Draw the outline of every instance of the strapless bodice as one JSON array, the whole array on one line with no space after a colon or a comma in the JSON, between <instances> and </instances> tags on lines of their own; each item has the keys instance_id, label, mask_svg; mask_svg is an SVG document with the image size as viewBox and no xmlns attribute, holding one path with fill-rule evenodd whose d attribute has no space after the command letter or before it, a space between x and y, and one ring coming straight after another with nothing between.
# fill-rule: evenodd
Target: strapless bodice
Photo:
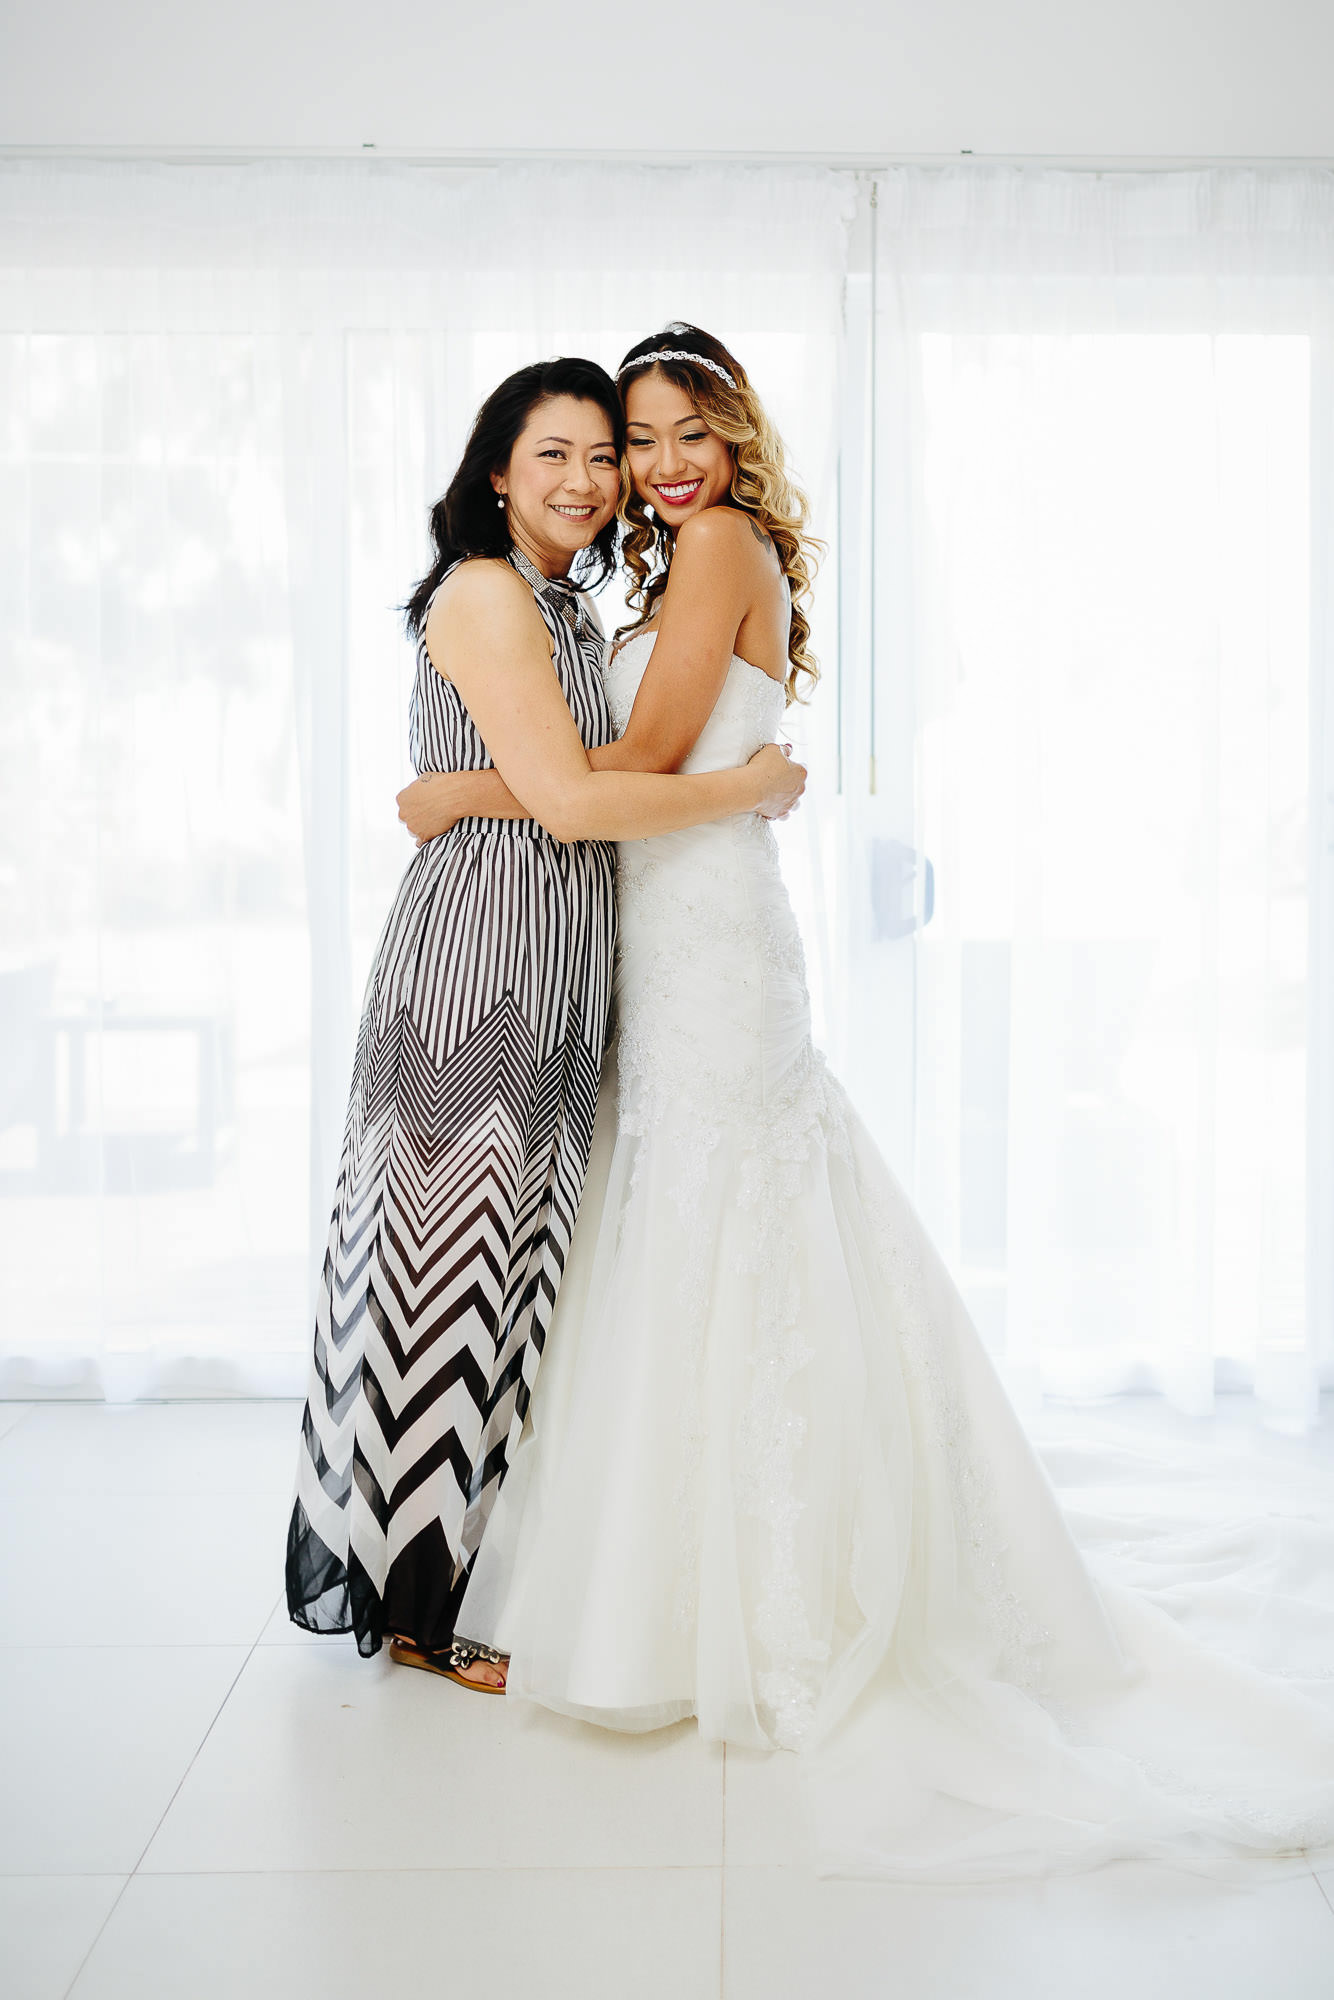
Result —
<instances>
[{"instance_id":1,"label":"strapless bodice","mask_svg":"<svg viewBox=\"0 0 1334 2000\"><path fill-rule=\"evenodd\" d=\"M716 705L690 754L679 769L691 773L731 768L746 762L763 743L772 739L787 703L784 686L760 669L734 654ZM634 701L653 650L657 632L644 632L630 637L616 653L605 672L605 685L617 735L625 732Z\"/></svg>"},{"instance_id":2,"label":"strapless bodice","mask_svg":"<svg viewBox=\"0 0 1334 2000\"><path fill-rule=\"evenodd\" d=\"M813 1062L800 936L782 880L774 828L753 811L618 846L618 1068L621 1131L647 1131L673 1106L678 1115L689 1099L701 1131L723 1113L745 1120L785 1099ZM739 766L774 736L786 703L784 687L752 664L734 655L715 706L682 770L694 773ZM605 684L615 727L623 732L653 649L654 632L632 636L606 669Z\"/></svg>"}]
</instances>

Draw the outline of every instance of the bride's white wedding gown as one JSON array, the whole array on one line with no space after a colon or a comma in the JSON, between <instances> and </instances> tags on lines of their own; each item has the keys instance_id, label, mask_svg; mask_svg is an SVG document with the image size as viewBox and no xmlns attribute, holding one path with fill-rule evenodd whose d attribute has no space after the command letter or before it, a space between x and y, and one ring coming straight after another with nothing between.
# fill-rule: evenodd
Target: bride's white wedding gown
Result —
<instances>
[{"instance_id":1,"label":"bride's white wedding gown","mask_svg":"<svg viewBox=\"0 0 1334 2000\"><path fill-rule=\"evenodd\" d=\"M838 1870L951 1880L1082 1866L1123 1855L1162 1855L1202 1866L1217 1857L1266 1854L1334 1839L1334 1718L1320 1674L1334 1659L1329 1529L1316 1518L1274 1536L1136 1534L1118 1549L1092 1515L1084 1522L1107 1556L1095 1580L949 1277L899 1186L812 1044L801 945L768 824L749 816L620 847L617 1053L604 1083L585 1194L525 1434L480 1552L458 1629L510 1652L509 1693L618 1729L646 1730L693 1714L710 1739L809 1750L824 1862ZM780 685L737 658L686 770L734 766L775 733L785 701ZM623 730L654 642L648 633L626 644L606 675L616 726ZM1265 1653L1297 1663L1301 1679L1261 1671ZM1115 1580L1115 1556L1151 1585L1132 1592Z\"/></svg>"}]
</instances>

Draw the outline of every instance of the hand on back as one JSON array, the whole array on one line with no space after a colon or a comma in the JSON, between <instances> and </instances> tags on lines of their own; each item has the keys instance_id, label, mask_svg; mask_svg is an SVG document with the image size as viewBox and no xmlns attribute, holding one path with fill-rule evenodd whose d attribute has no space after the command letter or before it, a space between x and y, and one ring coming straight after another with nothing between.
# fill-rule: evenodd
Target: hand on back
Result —
<instances>
[{"instance_id":1,"label":"hand on back","mask_svg":"<svg viewBox=\"0 0 1334 2000\"><path fill-rule=\"evenodd\" d=\"M449 831L464 813L457 796L456 774L429 772L415 779L397 794L398 816L418 846Z\"/></svg>"},{"instance_id":2,"label":"hand on back","mask_svg":"<svg viewBox=\"0 0 1334 2000\"><path fill-rule=\"evenodd\" d=\"M794 761L786 748L773 742L762 746L750 760L748 768L758 776L765 789L764 796L756 809L762 817L769 819L784 819L796 806L804 791L808 773L806 767Z\"/></svg>"}]
</instances>

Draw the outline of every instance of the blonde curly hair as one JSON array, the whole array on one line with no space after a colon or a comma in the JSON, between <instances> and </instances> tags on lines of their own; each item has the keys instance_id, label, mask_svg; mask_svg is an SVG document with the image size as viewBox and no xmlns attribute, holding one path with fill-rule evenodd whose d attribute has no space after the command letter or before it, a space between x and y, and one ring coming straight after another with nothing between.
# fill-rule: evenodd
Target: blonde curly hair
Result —
<instances>
[{"instance_id":1,"label":"blonde curly hair","mask_svg":"<svg viewBox=\"0 0 1334 2000\"><path fill-rule=\"evenodd\" d=\"M630 348L616 377L623 398L631 383L656 370L689 395L701 419L729 448L733 463L730 498L766 531L778 551L791 600L786 689L789 702L806 699L819 677L819 666L810 649L810 624L805 607L823 545L808 533L809 502L787 473L783 444L741 365L720 341L701 329L677 322ZM634 486L626 463L619 514L624 526L621 555L633 583L627 601L638 617L615 634L618 640L651 620L665 592L674 543L673 531L650 511ZM674 355L637 369L637 360L665 349ZM701 359L680 358L680 349Z\"/></svg>"}]
</instances>

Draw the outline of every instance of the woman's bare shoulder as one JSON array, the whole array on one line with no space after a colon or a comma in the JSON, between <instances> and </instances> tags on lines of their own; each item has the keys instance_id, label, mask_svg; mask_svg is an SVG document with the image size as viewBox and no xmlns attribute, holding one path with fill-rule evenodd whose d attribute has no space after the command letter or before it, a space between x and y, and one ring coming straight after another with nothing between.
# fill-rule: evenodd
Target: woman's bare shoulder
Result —
<instances>
[{"instance_id":1,"label":"woman's bare shoulder","mask_svg":"<svg viewBox=\"0 0 1334 2000\"><path fill-rule=\"evenodd\" d=\"M476 557L464 560L437 590L423 629L428 656L443 679L451 680L443 662L453 643L473 638L481 627L498 641L503 652L507 635L543 629L529 587L505 558Z\"/></svg>"},{"instance_id":2,"label":"woman's bare shoulder","mask_svg":"<svg viewBox=\"0 0 1334 2000\"><path fill-rule=\"evenodd\" d=\"M502 557L466 558L445 580L434 597L425 627L428 642L433 631L440 633L479 622L509 625L535 616L532 592L513 566Z\"/></svg>"},{"instance_id":3,"label":"woman's bare shoulder","mask_svg":"<svg viewBox=\"0 0 1334 2000\"><path fill-rule=\"evenodd\" d=\"M454 569L437 591L432 606L431 616L452 610L468 612L511 606L531 599L529 589L511 563L501 557L468 557Z\"/></svg>"},{"instance_id":4,"label":"woman's bare shoulder","mask_svg":"<svg viewBox=\"0 0 1334 2000\"><path fill-rule=\"evenodd\" d=\"M772 542L755 518L746 509L719 504L709 507L690 517L682 524L676 535L676 554L687 548L714 556L726 552L744 555L752 551L768 556L772 554Z\"/></svg>"}]
</instances>

